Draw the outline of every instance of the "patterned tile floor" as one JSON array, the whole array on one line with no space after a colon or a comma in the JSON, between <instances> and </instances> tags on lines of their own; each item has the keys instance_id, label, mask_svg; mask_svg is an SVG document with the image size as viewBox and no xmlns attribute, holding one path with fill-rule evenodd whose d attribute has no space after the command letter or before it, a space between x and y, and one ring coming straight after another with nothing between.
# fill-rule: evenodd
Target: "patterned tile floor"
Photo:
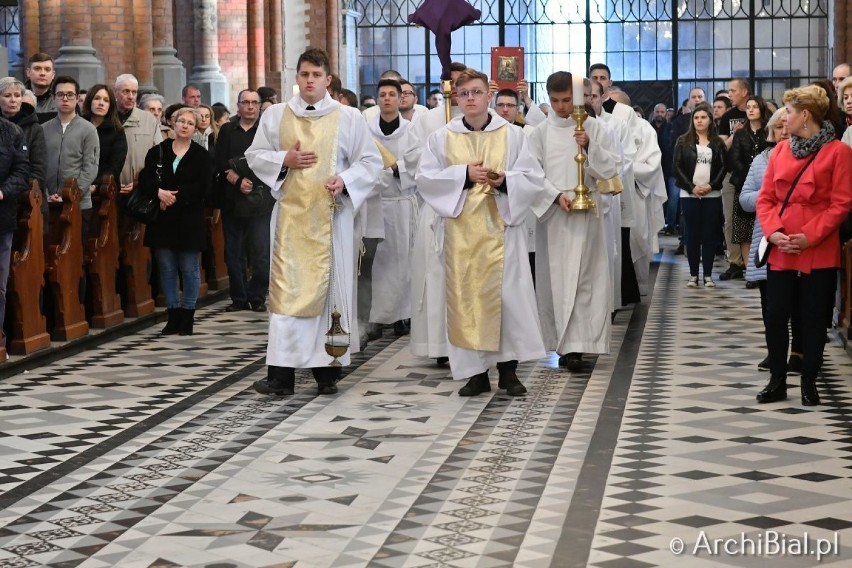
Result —
<instances>
[{"instance_id":1,"label":"patterned tile floor","mask_svg":"<svg viewBox=\"0 0 852 568\"><path fill-rule=\"evenodd\" d=\"M715 289L687 289L685 259L666 254L654 271L654 293L640 306L617 313L612 351L574 374L554 367L555 358L522 365L518 371L530 395L513 399L499 392L461 400L447 370L408 354L405 338L384 337L355 358L335 397L317 397L309 373L299 373L296 397L260 397L250 383L263 375L265 319L253 312L224 313L224 303L200 310L196 336L160 337L153 328L0 382L0 567L104 567L525 567L760 566L852 565L852 448L850 359L840 346L829 345L820 388L825 405L806 409L793 397L784 403L756 406L753 396L766 378L754 366L763 356L758 297L738 280Z\"/></svg>"}]
</instances>

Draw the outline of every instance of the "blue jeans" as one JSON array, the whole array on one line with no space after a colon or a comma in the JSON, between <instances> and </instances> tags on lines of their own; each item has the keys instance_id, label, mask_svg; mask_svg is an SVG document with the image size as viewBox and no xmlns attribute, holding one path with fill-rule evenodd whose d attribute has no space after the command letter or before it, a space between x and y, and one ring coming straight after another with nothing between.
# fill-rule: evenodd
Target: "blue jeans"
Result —
<instances>
[{"instance_id":1,"label":"blue jeans","mask_svg":"<svg viewBox=\"0 0 852 568\"><path fill-rule=\"evenodd\" d=\"M686 242L686 250L691 276L698 277L699 263L703 264L703 277L710 277L719 240L719 215L722 207L721 198L702 198L692 197L681 199L681 206L687 229Z\"/></svg>"},{"instance_id":2,"label":"blue jeans","mask_svg":"<svg viewBox=\"0 0 852 568\"><path fill-rule=\"evenodd\" d=\"M167 308L176 308L195 309L200 287L200 268L199 251L184 251L166 248L155 248L154 252L159 270L161 288L165 297ZM183 280L183 301L181 302L179 295L179 288L180 280Z\"/></svg>"},{"instance_id":3,"label":"blue jeans","mask_svg":"<svg viewBox=\"0 0 852 568\"><path fill-rule=\"evenodd\" d=\"M230 297L233 303L265 303L269 285L270 259L270 227L271 211L267 214L251 217L236 217L231 213L223 211L222 216L225 250L225 260L229 277ZM248 253L250 248L251 258L251 279L247 282Z\"/></svg>"},{"instance_id":4,"label":"blue jeans","mask_svg":"<svg viewBox=\"0 0 852 568\"><path fill-rule=\"evenodd\" d=\"M5 314L7 298L7 284L10 271L10 261L14 231L0 233L0 333L2 333L3 326L5 322Z\"/></svg>"}]
</instances>

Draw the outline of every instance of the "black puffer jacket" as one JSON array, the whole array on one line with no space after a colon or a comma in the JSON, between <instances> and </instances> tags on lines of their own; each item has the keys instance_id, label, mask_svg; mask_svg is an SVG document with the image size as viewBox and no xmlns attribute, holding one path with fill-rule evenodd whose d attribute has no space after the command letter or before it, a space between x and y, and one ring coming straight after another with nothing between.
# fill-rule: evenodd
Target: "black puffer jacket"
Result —
<instances>
[{"instance_id":1,"label":"black puffer jacket","mask_svg":"<svg viewBox=\"0 0 852 568\"><path fill-rule=\"evenodd\" d=\"M26 141L24 133L18 126L7 120L0 118L0 191L2 195L0 202L0 232L15 231L19 196L28 189L28 179L30 175L30 166L26 148Z\"/></svg>"},{"instance_id":2,"label":"black puffer jacket","mask_svg":"<svg viewBox=\"0 0 852 568\"><path fill-rule=\"evenodd\" d=\"M21 110L15 115L7 119L20 127L24 133L27 144L30 166L30 179L36 179L46 194L45 174L46 170L46 144L43 130L38 121L34 107L28 103L23 102L21 106Z\"/></svg>"}]
</instances>

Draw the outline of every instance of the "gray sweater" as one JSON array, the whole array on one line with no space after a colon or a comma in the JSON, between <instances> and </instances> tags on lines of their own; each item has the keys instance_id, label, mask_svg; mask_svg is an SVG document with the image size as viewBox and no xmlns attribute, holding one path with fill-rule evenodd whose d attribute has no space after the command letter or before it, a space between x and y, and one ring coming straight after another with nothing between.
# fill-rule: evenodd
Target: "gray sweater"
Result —
<instances>
[{"instance_id":1,"label":"gray sweater","mask_svg":"<svg viewBox=\"0 0 852 568\"><path fill-rule=\"evenodd\" d=\"M90 187L97 175L100 151L99 140L96 128L88 120L76 115L67 126L64 133L58 116L42 124L46 145L47 161L45 174L48 195L60 195L64 181L69 178L76 178L82 194L80 204L81 210L92 209Z\"/></svg>"}]
</instances>

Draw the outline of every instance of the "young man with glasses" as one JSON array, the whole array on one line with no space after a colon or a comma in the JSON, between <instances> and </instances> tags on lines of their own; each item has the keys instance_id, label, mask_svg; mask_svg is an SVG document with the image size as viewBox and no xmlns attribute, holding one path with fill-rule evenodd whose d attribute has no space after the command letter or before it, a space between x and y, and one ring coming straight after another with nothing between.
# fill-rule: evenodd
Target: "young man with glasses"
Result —
<instances>
[{"instance_id":1,"label":"young man with glasses","mask_svg":"<svg viewBox=\"0 0 852 568\"><path fill-rule=\"evenodd\" d=\"M544 347L536 311L535 294L527 256L526 213L544 189L543 172L530 153L524 133L488 109L491 99L487 75L469 69L460 73L455 85L462 115L428 137L417 176L418 188L424 200L443 218L444 234L442 255L446 270L446 309L449 361L453 379L468 381L459 391L459 396L474 396L491 390L488 369L496 363L499 375L498 386L512 396L525 395L527 391L516 375L517 362L544 357Z\"/></svg>"},{"instance_id":2,"label":"young man with glasses","mask_svg":"<svg viewBox=\"0 0 852 568\"><path fill-rule=\"evenodd\" d=\"M227 122L220 130L215 148L215 168L220 200L225 246L225 260L228 270L231 305L225 309L229 312L247 310L266 313L266 298L269 286L269 263L270 241L269 225L274 201L267 186L257 182L245 169L239 169L246 152L256 136L262 101L259 93L252 89L245 89L238 94L239 119ZM246 279L250 255L251 279Z\"/></svg>"},{"instance_id":3,"label":"young man with glasses","mask_svg":"<svg viewBox=\"0 0 852 568\"><path fill-rule=\"evenodd\" d=\"M297 64L298 93L285 104L272 105L261 117L257 133L246 153L248 165L262 182L272 188L276 203L271 222L272 245L269 302L268 377L256 382L254 388L262 394L288 395L294 393L295 368L311 368L321 395L336 393L341 367L331 367L332 360L325 348L332 309L336 309L343 315L341 323L351 336L349 350L338 359L343 366L349 365L351 353L360 351L354 306L355 274L354 214L374 187L382 166L378 149L360 113L333 100L327 89L331 81L328 55L320 49L310 49L300 55Z\"/></svg>"},{"instance_id":4,"label":"young man with glasses","mask_svg":"<svg viewBox=\"0 0 852 568\"><path fill-rule=\"evenodd\" d=\"M422 105L418 104L417 92L413 84L404 79L399 82L402 90L399 110L402 117L411 122L413 122L427 112L429 109Z\"/></svg>"},{"instance_id":5,"label":"young man with glasses","mask_svg":"<svg viewBox=\"0 0 852 568\"><path fill-rule=\"evenodd\" d=\"M61 76L55 80L52 91L57 109L57 116L43 125L46 147L47 162L45 175L49 202L62 202L61 191L66 179L75 178L81 192L80 207L82 218L82 232L84 244L92 214L92 204L90 188L96 177L98 169L100 149L99 139L95 125L76 114L77 98L79 85L73 77Z\"/></svg>"}]
</instances>

